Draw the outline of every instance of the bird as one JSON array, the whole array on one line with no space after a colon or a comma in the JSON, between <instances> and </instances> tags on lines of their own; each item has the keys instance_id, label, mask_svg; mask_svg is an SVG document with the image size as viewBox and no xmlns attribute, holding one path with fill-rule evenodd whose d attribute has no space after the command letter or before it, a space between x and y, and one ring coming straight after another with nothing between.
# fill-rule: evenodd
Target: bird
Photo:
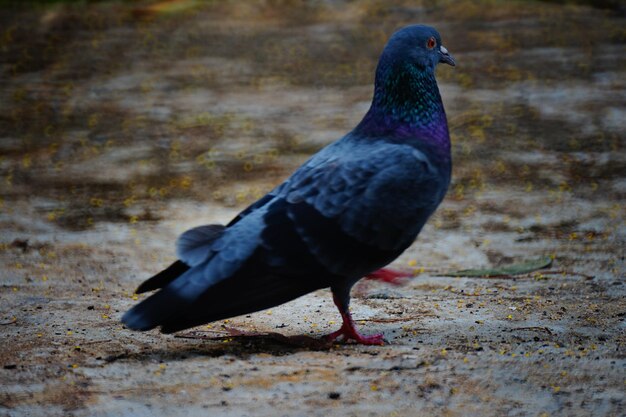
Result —
<instances>
[{"instance_id":1,"label":"bird","mask_svg":"<svg viewBox=\"0 0 626 417\"><path fill-rule=\"evenodd\" d=\"M349 309L351 287L363 277L392 280L403 273L384 267L403 253L415 240L427 221L442 201L450 185L452 164L447 119L435 76L435 69L440 62L455 67L456 62L442 43L440 34L430 26L414 24L399 29L390 37L381 54L375 73L373 97L369 109L353 130L313 155L281 184L242 211L226 225L213 224L196 227L183 233L176 242L177 261L139 286L136 294L158 290L125 313L122 318L123 325L132 330L145 331L158 327L165 334L277 306L319 289L329 288L342 318L342 325L338 330L325 336L325 340L349 342L367 345L381 345L386 342L382 334L364 335L357 330Z\"/></svg>"}]
</instances>

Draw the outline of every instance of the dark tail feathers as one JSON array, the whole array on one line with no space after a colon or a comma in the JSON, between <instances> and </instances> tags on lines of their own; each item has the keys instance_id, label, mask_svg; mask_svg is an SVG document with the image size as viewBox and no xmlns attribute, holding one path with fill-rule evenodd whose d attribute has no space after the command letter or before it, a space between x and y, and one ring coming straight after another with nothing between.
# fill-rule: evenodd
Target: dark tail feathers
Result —
<instances>
[{"instance_id":1,"label":"dark tail feathers","mask_svg":"<svg viewBox=\"0 0 626 417\"><path fill-rule=\"evenodd\" d=\"M158 292L134 307L125 314L122 320L126 326L134 330L147 330L160 326L163 333L171 333L214 321L250 313L279 305L313 291L329 286L318 279L307 279L303 277L288 277L279 275L251 276L244 277L240 275L229 278L217 284L209 289L194 302L190 304L166 288Z\"/></svg>"},{"instance_id":2,"label":"dark tail feathers","mask_svg":"<svg viewBox=\"0 0 626 417\"><path fill-rule=\"evenodd\" d=\"M191 267L180 261L176 261L167 268L154 276L143 282L135 291L136 294L140 294L146 292L162 288L177 278L189 269Z\"/></svg>"}]
</instances>

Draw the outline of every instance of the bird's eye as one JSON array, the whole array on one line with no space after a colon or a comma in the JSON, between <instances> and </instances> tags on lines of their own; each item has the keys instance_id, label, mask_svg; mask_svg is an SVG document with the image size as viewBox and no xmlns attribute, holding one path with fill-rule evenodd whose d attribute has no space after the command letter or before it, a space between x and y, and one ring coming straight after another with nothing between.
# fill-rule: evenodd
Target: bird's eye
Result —
<instances>
[{"instance_id":1,"label":"bird's eye","mask_svg":"<svg viewBox=\"0 0 626 417\"><path fill-rule=\"evenodd\" d=\"M428 40L426 45L428 49L433 49L436 45L436 39L434 37L430 37Z\"/></svg>"}]
</instances>

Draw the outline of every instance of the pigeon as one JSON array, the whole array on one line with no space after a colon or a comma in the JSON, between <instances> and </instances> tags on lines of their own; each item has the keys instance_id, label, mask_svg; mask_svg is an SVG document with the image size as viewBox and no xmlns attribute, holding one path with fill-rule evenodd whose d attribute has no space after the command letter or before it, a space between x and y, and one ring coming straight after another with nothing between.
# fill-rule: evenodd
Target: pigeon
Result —
<instances>
[{"instance_id":1,"label":"pigeon","mask_svg":"<svg viewBox=\"0 0 626 417\"><path fill-rule=\"evenodd\" d=\"M244 210L225 226L215 224L196 227L183 233L176 242L177 261L139 286L136 293L159 290L124 313L121 321L132 330L145 331L158 327L167 334L215 321L258 311L282 304L319 289L330 288L342 318L342 328L326 336L327 341L343 340L368 345L382 345L385 341L382 334L368 336L358 333L349 309L351 287L363 277L391 280L402 274L384 267L404 252L414 241L426 222L444 198L451 179L451 155L447 120L435 77L435 67L441 62L455 67L455 61L442 44L440 35L434 28L423 25L409 25L395 32L384 48L377 66L372 104L361 122L348 134L320 150L295 171L288 179Z\"/></svg>"}]
</instances>

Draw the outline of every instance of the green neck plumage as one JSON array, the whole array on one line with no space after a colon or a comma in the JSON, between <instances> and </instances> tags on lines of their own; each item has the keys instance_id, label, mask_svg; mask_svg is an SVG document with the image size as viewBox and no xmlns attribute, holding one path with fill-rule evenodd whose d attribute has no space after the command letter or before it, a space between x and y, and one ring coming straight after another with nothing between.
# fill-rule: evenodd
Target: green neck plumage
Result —
<instances>
[{"instance_id":1,"label":"green neck plumage","mask_svg":"<svg viewBox=\"0 0 626 417\"><path fill-rule=\"evenodd\" d=\"M408 64L399 66L382 62L377 70L374 96L370 110L356 129L362 134L371 135L392 134L406 136L416 136L434 140L445 146L449 138L444 108L435 78L433 68L422 68Z\"/></svg>"}]
</instances>

